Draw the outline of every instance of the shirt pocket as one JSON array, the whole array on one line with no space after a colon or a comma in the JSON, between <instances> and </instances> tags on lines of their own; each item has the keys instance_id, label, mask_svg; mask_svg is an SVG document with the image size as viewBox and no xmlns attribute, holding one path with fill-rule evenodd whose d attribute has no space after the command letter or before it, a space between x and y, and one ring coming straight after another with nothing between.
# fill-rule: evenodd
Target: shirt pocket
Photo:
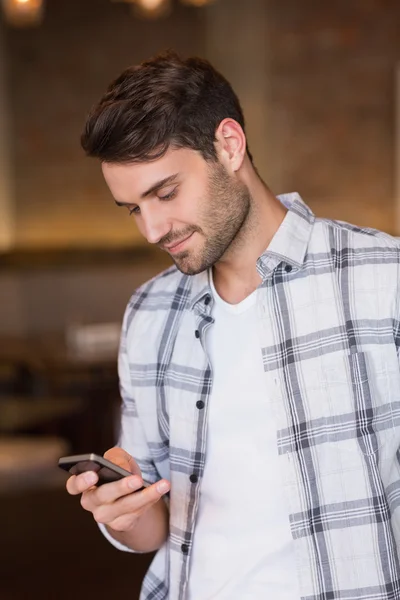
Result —
<instances>
[{"instance_id":1,"label":"shirt pocket","mask_svg":"<svg viewBox=\"0 0 400 600\"><path fill-rule=\"evenodd\" d=\"M341 449L354 449L355 444L364 455L373 455L382 449L396 435L399 424L400 390L400 377L398 360L396 351L394 347L376 347L364 351L343 353L335 357L327 355L323 358L321 378L327 401L327 422L333 436L338 443L343 442Z\"/></svg>"}]
</instances>

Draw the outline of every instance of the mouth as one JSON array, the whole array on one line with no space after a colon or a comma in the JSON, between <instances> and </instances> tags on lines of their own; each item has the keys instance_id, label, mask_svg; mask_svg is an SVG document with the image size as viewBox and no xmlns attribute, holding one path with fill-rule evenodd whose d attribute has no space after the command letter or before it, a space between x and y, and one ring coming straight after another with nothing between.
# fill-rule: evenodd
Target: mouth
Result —
<instances>
[{"instance_id":1,"label":"mouth","mask_svg":"<svg viewBox=\"0 0 400 600\"><path fill-rule=\"evenodd\" d=\"M191 234L182 240L179 241L167 246L165 246L162 248L171 254L176 254L180 252L184 249L186 245L193 235L193 231Z\"/></svg>"}]
</instances>

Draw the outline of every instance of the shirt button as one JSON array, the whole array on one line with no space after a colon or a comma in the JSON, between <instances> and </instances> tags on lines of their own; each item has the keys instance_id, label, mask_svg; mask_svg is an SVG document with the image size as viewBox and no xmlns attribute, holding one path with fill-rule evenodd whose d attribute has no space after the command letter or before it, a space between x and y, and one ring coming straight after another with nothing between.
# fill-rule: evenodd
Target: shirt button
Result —
<instances>
[{"instance_id":1,"label":"shirt button","mask_svg":"<svg viewBox=\"0 0 400 600\"><path fill-rule=\"evenodd\" d=\"M196 402L196 406L199 410L204 409L205 405L204 401L200 401L202 400Z\"/></svg>"},{"instance_id":2,"label":"shirt button","mask_svg":"<svg viewBox=\"0 0 400 600\"><path fill-rule=\"evenodd\" d=\"M183 554L188 554L189 548L187 544L182 544L181 546L181 550Z\"/></svg>"},{"instance_id":3,"label":"shirt button","mask_svg":"<svg viewBox=\"0 0 400 600\"><path fill-rule=\"evenodd\" d=\"M195 474L190 475L190 479L189 477L191 483L197 483L198 481L198 476Z\"/></svg>"},{"instance_id":4,"label":"shirt button","mask_svg":"<svg viewBox=\"0 0 400 600\"><path fill-rule=\"evenodd\" d=\"M205 305L208 305L211 301L211 297L208 293L205 297L204 302Z\"/></svg>"},{"instance_id":5,"label":"shirt button","mask_svg":"<svg viewBox=\"0 0 400 600\"><path fill-rule=\"evenodd\" d=\"M288 273L290 273L292 270L292 266L290 265L286 265L285 267L285 271Z\"/></svg>"},{"instance_id":6,"label":"shirt button","mask_svg":"<svg viewBox=\"0 0 400 600\"><path fill-rule=\"evenodd\" d=\"M195 332L195 336L198 340L200 338L200 334L199 330L196 330Z\"/></svg>"}]
</instances>

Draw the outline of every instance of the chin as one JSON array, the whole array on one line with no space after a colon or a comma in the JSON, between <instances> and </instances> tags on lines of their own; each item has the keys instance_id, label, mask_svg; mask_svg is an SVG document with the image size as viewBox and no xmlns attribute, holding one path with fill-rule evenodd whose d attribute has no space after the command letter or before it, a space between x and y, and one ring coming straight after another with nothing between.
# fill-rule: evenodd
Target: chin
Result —
<instances>
[{"instance_id":1,"label":"chin","mask_svg":"<svg viewBox=\"0 0 400 600\"><path fill-rule=\"evenodd\" d=\"M196 264L196 261L192 260L192 261L187 257L177 257L173 259L176 266L180 272L187 275L192 276L199 274L207 270L209 267L208 265L200 264Z\"/></svg>"},{"instance_id":2,"label":"chin","mask_svg":"<svg viewBox=\"0 0 400 600\"><path fill-rule=\"evenodd\" d=\"M194 268L193 266L189 265L184 265L178 263L178 262L174 262L179 271L184 274L189 276L193 276L198 274L206 270L207 269L201 268Z\"/></svg>"}]
</instances>

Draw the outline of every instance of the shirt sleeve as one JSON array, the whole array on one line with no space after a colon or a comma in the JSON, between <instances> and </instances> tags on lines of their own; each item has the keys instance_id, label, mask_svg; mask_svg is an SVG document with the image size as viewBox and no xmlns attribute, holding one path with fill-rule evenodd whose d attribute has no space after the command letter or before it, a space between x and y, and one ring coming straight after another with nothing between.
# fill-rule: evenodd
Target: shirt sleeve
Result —
<instances>
[{"instance_id":1,"label":"shirt sleeve","mask_svg":"<svg viewBox=\"0 0 400 600\"><path fill-rule=\"evenodd\" d=\"M398 249L397 272L397 291L395 300L395 304L394 327L394 338L396 346L397 353L399 361L399 367L400 365L400 248Z\"/></svg>"},{"instance_id":2,"label":"shirt sleeve","mask_svg":"<svg viewBox=\"0 0 400 600\"><path fill-rule=\"evenodd\" d=\"M135 319L132 306L128 305L123 321L118 360L118 370L121 400L122 400L120 426L118 441L118 446L122 448L132 456L138 464L141 470L144 482L148 484L154 483L160 478L152 459L142 425L138 415L134 391L132 384L129 360L129 344L133 343ZM120 543L111 536L104 525L99 524L100 530L109 542L121 551L137 552Z\"/></svg>"}]
</instances>

